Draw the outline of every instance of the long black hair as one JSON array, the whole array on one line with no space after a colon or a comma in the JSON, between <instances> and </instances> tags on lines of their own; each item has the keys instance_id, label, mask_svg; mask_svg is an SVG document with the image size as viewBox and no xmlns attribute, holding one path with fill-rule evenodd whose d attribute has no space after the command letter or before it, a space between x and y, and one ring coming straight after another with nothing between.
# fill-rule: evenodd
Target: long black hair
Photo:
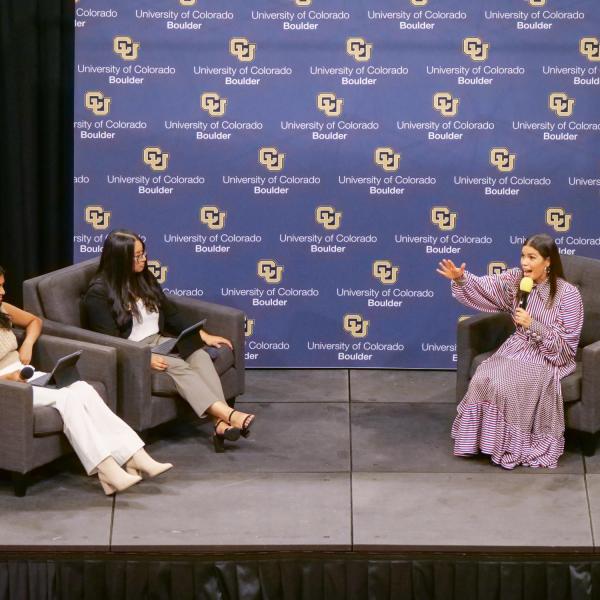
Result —
<instances>
[{"instance_id":1,"label":"long black hair","mask_svg":"<svg viewBox=\"0 0 600 600\"><path fill-rule=\"evenodd\" d=\"M12 325L10 318L8 314L0 310L0 329L9 329L13 326ZM1 265L0 267L0 276L4 276L5 274L5 270Z\"/></svg>"},{"instance_id":2,"label":"long black hair","mask_svg":"<svg viewBox=\"0 0 600 600\"><path fill-rule=\"evenodd\" d=\"M550 287L550 293L549 304L552 304L557 290L557 278L565 279L563 268L558 248L553 238L549 234L541 233L529 237L522 246L529 246L538 251L542 258L551 260L546 270Z\"/></svg>"},{"instance_id":3,"label":"long black hair","mask_svg":"<svg viewBox=\"0 0 600 600\"><path fill-rule=\"evenodd\" d=\"M112 303L114 316L118 325L122 326L133 316L140 317L135 301L141 300L149 311L158 311L161 305L162 291L155 277L144 262L144 270L136 274L134 267L135 241L140 241L145 254L146 248L144 242L140 236L129 230L119 229L111 232L107 237L104 243L99 266L95 278L101 278L105 283L108 289L108 296Z\"/></svg>"}]
</instances>

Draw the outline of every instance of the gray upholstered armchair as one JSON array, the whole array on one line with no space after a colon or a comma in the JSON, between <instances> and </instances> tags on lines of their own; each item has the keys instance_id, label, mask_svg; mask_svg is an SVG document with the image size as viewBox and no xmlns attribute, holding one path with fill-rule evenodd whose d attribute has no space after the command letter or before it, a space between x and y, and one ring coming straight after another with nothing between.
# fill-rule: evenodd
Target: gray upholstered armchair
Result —
<instances>
[{"instance_id":1,"label":"gray upholstered armchair","mask_svg":"<svg viewBox=\"0 0 600 600\"><path fill-rule=\"evenodd\" d=\"M97 269L99 259L92 259L25 281L23 287L25 309L44 318L44 331L53 335L111 346L117 350L118 360L118 391L117 414L137 431L143 431L171 420L188 410L187 405L180 397L171 378L164 373L150 370L150 348L139 343L82 329L81 299ZM236 397L244 392L244 315L242 311L226 306L198 300L169 296L185 319L192 323L207 317L207 330L231 340L234 352L225 347L209 350L222 384L226 400L233 406Z\"/></svg>"},{"instance_id":2,"label":"gray upholstered armchair","mask_svg":"<svg viewBox=\"0 0 600 600\"><path fill-rule=\"evenodd\" d=\"M576 371L562 380L561 384L564 403L566 428L577 432L583 452L587 456L594 455L600 431L600 260L577 256L562 256L561 258L567 280L577 286L581 294L584 307L584 322L576 358ZM474 316L459 322L457 334L457 401L461 400L466 392L471 378L479 365L494 352L515 331L511 316L505 313L494 313Z\"/></svg>"},{"instance_id":3,"label":"gray upholstered armchair","mask_svg":"<svg viewBox=\"0 0 600 600\"><path fill-rule=\"evenodd\" d=\"M58 411L54 407L42 406L34 407L32 387L23 383L0 380L0 468L11 472L16 496L25 496L28 481L27 474L35 468L46 464L72 451L71 447L63 433L63 421ZM35 344L32 363L40 370L50 371L58 358L79 350L83 350L77 365L81 377L93 386L112 410L116 409L117 391L116 371L117 359L117 352L112 348L45 335L41 335ZM23 333L16 332L20 344Z\"/></svg>"}]
</instances>

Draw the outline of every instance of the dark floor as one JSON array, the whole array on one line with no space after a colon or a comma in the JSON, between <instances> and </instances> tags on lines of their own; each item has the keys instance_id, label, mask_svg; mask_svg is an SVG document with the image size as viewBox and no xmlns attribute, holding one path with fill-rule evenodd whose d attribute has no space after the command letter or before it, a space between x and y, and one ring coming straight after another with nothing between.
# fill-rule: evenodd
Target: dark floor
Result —
<instances>
[{"instance_id":1,"label":"dark floor","mask_svg":"<svg viewBox=\"0 0 600 600\"><path fill-rule=\"evenodd\" d=\"M454 372L427 371L257 370L247 372L247 393L239 400L240 408L257 414L251 438L230 444L225 454L214 454L209 440L210 426L196 423L181 423L161 429L161 438L147 447L156 459L174 462L175 468L155 480L145 481L115 498L105 497L96 478L87 478L74 457L36 471L26 497L14 498L8 477L0 476L0 549L179 550L328 549L351 550L392 549L595 550L594 532L600 524L600 456L585 460L577 450L568 450L555 470L516 469L512 473L491 465L485 457L468 459L452 457L449 429L454 415Z\"/></svg>"}]
</instances>

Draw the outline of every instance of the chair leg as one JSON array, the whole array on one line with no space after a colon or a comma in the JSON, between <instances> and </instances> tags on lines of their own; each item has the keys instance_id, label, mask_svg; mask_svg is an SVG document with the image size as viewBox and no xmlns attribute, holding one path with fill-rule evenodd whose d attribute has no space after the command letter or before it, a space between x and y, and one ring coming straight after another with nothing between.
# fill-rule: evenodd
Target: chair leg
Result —
<instances>
[{"instance_id":1,"label":"chair leg","mask_svg":"<svg viewBox=\"0 0 600 600\"><path fill-rule=\"evenodd\" d=\"M235 408L235 402L237 397L232 397L234 398L227 399L226 402L231 408Z\"/></svg>"},{"instance_id":2,"label":"chair leg","mask_svg":"<svg viewBox=\"0 0 600 600\"><path fill-rule=\"evenodd\" d=\"M584 456L594 456L596 449L598 440L600 436L600 432L592 433L579 431L578 434L579 442L582 452Z\"/></svg>"},{"instance_id":3,"label":"chair leg","mask_svg":"<svg viewBox=\"0 0 600 600\"><path fill-rule=\"evenodd\" d=\"M11 477L15 496L20 497L24 497L26 494L28 483L28 478L27 474L12 472Z\"/></svg>"}]
</instances>

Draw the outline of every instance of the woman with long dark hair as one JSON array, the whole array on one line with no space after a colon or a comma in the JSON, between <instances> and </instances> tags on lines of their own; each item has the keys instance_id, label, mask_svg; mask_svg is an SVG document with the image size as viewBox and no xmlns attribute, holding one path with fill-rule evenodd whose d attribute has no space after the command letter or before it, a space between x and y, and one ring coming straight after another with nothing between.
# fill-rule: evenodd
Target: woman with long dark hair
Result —
<instances>
[{"instance_id":1,"label":"woman with long dark hair","mask_svg":"<svg viewBox=\"0 0 600 600\"><path fill-rule=\"evenodd\" d=\"M583 322L583 307L579 289L565 280L559 252L553 238L546 234L537 234L527 239L521 249L521 268L510 269L499 275L477 277L466 271L464 262L459 268L449 259L441 260L437 272L451 281L452 295L462 303L483 312L509 312L512 316L517 329L495 353L478 367L458 408L452 431L455 454L461 456L476 454L480 451L491 456L492 461L510 470L518 465L555 468L564 448L564 413L560 380L575 370L575 357ZM525 292L521 290L521 282L526 276L534 283L525 304Z\"/></svg>"},{"instance_id":2,"label":"woman with long dark hair","mask_svg":"<svg viewBox=\"0 0 600 600\"><path fill-rule=\"evenodd\" d=\"M159 463L151 458L143 448L144 443L131 428L111 411L93 388L83 381L77 381L69 386L58 389L33 386L33 406L52 406L58 410L63 420L65 434L89 475L97 474L106 494L110 495L118 491L123 491L141 480L140 472L152 477L171 468L171 463ZM42 319L3 301L4 296L5 270L0 266L0 379L28 384L22 377L22 368L31 363L33 347L42 330ZM25 336L20 348L12 328L13 324L25 330Z\"/></svg>"},{"instance_id":3,"label":"woman with long dark hair","mask_svg":"<svg viewBox=\"0 0 600 600\"><path fill-rule=\"evenodd\" d=\"M184 329L192 324L184 321L174 305L169 301L147 265L145 244L141 237L129 230L113 230L105 240L98 270L85 295L83 303L88 327L97 332L129 339L154 347L167 339L169 335L177 335ZM224 440L236 441L241 435L247 437L255 416L231 409L226 403L220 381L211 359L206 350L198 349L185 359L168 355L151 354L151 368L166 372L173 380L179 393L191 406L199 416L210 415L214 422L213 444L216 452L224 452ZM212 335L201 329L200 336L205 345L217 347L224 345L233 350L231 342L223 337Z\"/></svg>"}]
</instances>

